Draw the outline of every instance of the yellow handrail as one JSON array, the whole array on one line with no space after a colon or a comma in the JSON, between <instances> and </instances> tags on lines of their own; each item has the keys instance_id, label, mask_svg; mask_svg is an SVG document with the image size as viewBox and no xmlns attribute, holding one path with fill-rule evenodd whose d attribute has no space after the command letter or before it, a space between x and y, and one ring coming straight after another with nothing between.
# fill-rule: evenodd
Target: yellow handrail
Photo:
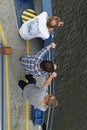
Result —
<instances>
[{"instance_id":1,"label":"yellow handrail","mask_svg":"<svg viewBox=\"0 0 87 130\"><path fill-rule=\"evenodd\" d=\"M6 47L8 45L5 37L3 29L1 23L0 26L0 31L3 42Z\"/></svg>"},{"instance_id":2,"label":"yellow handrail","mask_svg":"<svg viewBox=\"0 0 87 130\"><path fill-rule=\"evenodd\" d=\"M6 84L6 96L7 110L7 129L10 130L10 102L9 98L10 100L9 95L9 80L8 76L9 78L8 73L8 55L5 55L5 59L6 61L5 68L6 66L5 70L6 76L5 74ZM3 41L4 46L7 46L8 45L5 37L3 29L1 23L0 25L0 29L1 37Z\"/></svg>"}]
</instances>

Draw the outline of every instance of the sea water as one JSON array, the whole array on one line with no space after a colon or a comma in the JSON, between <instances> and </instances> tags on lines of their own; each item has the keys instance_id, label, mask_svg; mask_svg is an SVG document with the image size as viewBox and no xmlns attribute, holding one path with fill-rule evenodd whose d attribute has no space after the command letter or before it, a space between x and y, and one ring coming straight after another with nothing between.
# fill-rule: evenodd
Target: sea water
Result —
<instances>
[{"instance_id":1,"label":"sea water","mask_svg":"<svg viewBox=\"0 0 87 130\"><path fill-rule=\"evenodd\" d=\"M55 42L57 46L55 52L55 63L58 65L57 70L58 75L56 79L56 96L59 102L59 104L55 111L54 119L53 124L53 130L87 130L87 0L52 0L53 15L57 15L60 17L61 21L64 21L64 27L59 27L55 32L54 42Z\"/></svg>"}]
</instances>

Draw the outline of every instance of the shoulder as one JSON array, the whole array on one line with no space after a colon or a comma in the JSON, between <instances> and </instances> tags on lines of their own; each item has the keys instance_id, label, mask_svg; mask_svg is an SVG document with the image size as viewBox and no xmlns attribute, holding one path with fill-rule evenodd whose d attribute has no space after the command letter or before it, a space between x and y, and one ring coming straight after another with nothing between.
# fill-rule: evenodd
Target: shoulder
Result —
<instances>
[{"instance_id":1,"label":"shoulder","mask_svg":"<svg viewBox=\"0 0 87 130\"><path fill-rule=\"evenodd\" d=\"M48 107L47 104L46 106L44 102L42 102L41 105L40 109L42 110L40 111L46 111Z\"/></svg>"},{"instance_id":2,"label":"shoulder","mask_svg":"<svg viewBox=\"0 0 87 130\"><path fill-rule=\"evenodd\" d=\"M48 87L44 86L43 86L39 89L43 89L47 94L48 90Z\"/></svg>"},{"instance_id":3,"label":"shoulder","mask_svg":"<svg viewBox=\"0 0 87 130\"><path fill-rule=\"evenodd\" d=\"M42 38L44 40L49 38L50 34L48 31L44 31Z\"/></svg>"},{"instance_id":4,"label":"shoulder","mask_svg":"<svg viewBox=\"0 0 87 130\"><path fill-rule=\"evenodd\" d=\"M42 13L42 14L48 16L47 12L45 11L43 12Z\"/></svg>"},{"instance_id":5,"label":"shoulder","mask_svg":"<svg viewBox=\"0 0 87 130\"><path fill-rule=\"evenodd\" d=\"M43 12L36 17L43 17L41 16L45 17L48 17L47 11L46 13L45 11Z\"/></svg>"}]
</instances>

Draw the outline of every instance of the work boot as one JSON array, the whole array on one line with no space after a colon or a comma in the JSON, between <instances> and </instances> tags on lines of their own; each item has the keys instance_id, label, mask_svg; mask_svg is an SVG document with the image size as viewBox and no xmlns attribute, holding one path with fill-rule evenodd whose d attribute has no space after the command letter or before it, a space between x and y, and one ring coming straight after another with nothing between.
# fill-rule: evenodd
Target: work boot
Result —
<instances>
[{"instance_id":1,"label":"work boot","mask_svg":"<svg viewBox=\"0 0 87 130\"><path fill-rule=\"evenodd\" d=\"M26 74L25 77L29 82L33 76L32 74Z\"/></svg>"},{"instance_id":2,"label":"work boot","mask_svg":"<svg viewBox=\"0 0 87 130\"><path fill-rule=\"evenodd\" d=\"M24 88L27 84L25 81L21 80L18 82L19 87L23 90Z\"/></svg>"}]
</instances>

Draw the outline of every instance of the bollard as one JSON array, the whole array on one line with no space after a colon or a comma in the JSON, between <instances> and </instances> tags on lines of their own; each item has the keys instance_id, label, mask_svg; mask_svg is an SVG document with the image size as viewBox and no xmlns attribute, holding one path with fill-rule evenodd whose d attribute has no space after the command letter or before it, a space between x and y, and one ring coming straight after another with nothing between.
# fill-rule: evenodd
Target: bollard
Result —
<instances>
[{"instance_id":1,"label":"bollard","mask_svg":"<svg viewBox=\"0 0 87 130\"><path fill-rule=\"evenodd\" d=\"M4 55L11 55L12 53L12 48L8 46L5 46L4 49ZM2 52L2 48L0 46L0 55Z\"/></svg>"}]
</instances>

